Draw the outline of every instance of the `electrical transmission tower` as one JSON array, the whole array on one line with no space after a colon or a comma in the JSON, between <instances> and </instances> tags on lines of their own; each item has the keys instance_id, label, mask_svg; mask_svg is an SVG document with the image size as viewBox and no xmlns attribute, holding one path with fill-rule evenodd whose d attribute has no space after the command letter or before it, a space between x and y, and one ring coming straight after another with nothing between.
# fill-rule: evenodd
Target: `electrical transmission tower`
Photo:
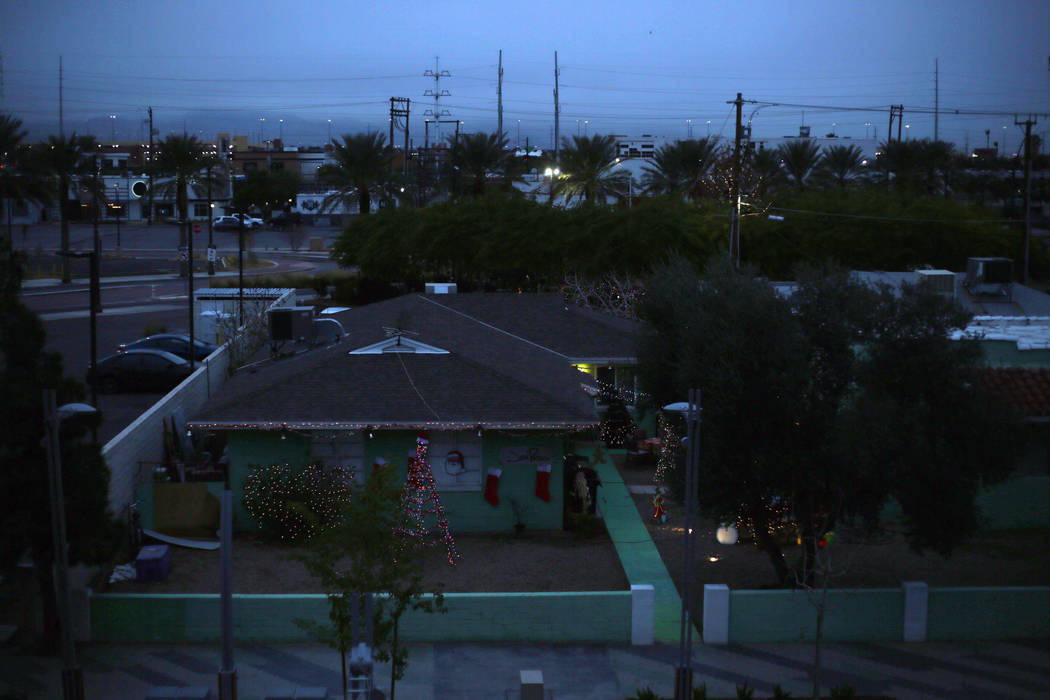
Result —
<instances>
[{"instance_id":1,"label":"electrical transmission tower","mask_svg":"<svg viewBox=\"0 0 1050 700\"><path fill-rule=\"evenodd\" d=\"M404 137L404 141L402 161L402 170L403 174L407 174L407 166L409 155L409 124L410 102L410 98L390 97L389 144L394 148L394 134L395 130L403 131Z\"/></svg>"},{"instance_id":2,"label":"electrical transmission tower","mask_svg":"<svg viewBox=\"0 0 1050 700\"><path fill-rule=\"evenodd\" d=\"M446 89L441 89L441 78L451 78L450 72L446 70L441 70L439 66L439 57L435 57L435 66L434 70L426 70L423 76L433 79L435 88L426 90L423 97L432 97L434 102L434 107L423 112L425 117L432 117L431 121L440 122L443 117L451 116L450 112L440 106L440 99L443 97L448 97L452 94ZM440 141L440 126L438 126L435 135L435 142Z\"/></svg>"}]
</instances>

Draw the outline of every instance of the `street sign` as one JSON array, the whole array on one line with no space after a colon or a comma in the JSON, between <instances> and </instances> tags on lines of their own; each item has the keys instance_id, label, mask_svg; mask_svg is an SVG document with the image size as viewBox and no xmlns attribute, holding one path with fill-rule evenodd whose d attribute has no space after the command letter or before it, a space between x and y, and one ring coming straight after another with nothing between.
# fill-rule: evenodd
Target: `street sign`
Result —
<instances>
[{"instance_id":1,"label":"street sign","mask_svg":"<svg viewBox=\"0 0 1050 700\"><path fill-rule=\"evenodd\" d=\"M213 263L215 262L217 257L216 252L216 247L208 247L207 252L207 261Z\"/></svg>"},{"instance_id":2,"label":"street sign","mask_svg":"<svg viewBox=\"0 0 1050 700\"><path fill-rule=\"evenodd\" d=\"M201 224L199 223L194 223L193 226L193 233L197 234L201 233Z\"/></svg>"},{"instance_id":3,"label":"street sign","mask_svg":"<svg viewBox=\"0 0 1050 700\"><path fill-rule=\"evenodd\" d=\"M188 261L189 257L188 252L188 246L179 246L179 261L182 262Z\"/></svg>"}]
</instances>

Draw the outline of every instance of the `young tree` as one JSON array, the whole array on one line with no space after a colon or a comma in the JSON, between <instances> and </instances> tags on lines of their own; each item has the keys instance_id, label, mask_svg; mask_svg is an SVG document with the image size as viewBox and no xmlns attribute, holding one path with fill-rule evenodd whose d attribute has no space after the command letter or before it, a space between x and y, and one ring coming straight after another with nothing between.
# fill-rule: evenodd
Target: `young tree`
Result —
<instances>
[{"instance_id":1,"label":"young tree","mask_svg":"<svg viewBox=\"0 0 1050 700\"><path fill-rule=\"evenodd\" d=\"M746 522L770 560L780 585L790 584L790 569L773 531L775 517L786 512L802 535L801 569L809 573L820 538L850 517L874 525L887 499L895 498L905 514L905 536L915 549L931 548L946 554L978 525L974 500L979 486L1001 477L1010 466L1016 423L996 402L982 394L973 376L981 355L974 341L951 339L950 332L965 326L968 316L950 301L909 287L901 293L867 288L842 274L802 274L795 294L786 299L751 271L737 272L723 263L709 266L702 281L682 262L660 269L650 278L640 313L645 323L639 340L640 380L659 405L679 400L691 386L703 390L704 424L701 451L699 505L719 522Z\"/></svg>"},{"instance_id":2,"label":"young tree","mask_svg":"<svg viewBox=\"0 0 1050 700\"><path fill-rule=\"evenodd\" d=\"M42 644L46 650L56 649L59 629L52 568L53 557L48 480L43 442L46 432L42 395L45 388L57 389L58 404L84 399L84 385L64 375L60 355L44 351L45 331L38 317L19 300L24 258L0 240L0 383L7 393L0 405L0 529L5 534L0 540L0 572L10 573L27 552L32 560L43 605L44 633ZM70 562L98 563L106 560L117 542L119 527L108 509L109 472L97 444L83 441L92 424L92 418L71 418L61 423L60 442Z\"/></svg>"},{"instance_id":3,"label":"young tree","mask_svg":"<svg viewBox=\"0 0 1050 700\"><path fill-rule=\"evenodd\" d=\"M428 596L422 583L421 550L398 534L398 529L408 526L401 506L401 491L391 468L374 466L365 482L352 488L343 520L338 526L313 538L306 554L298 556L310 572L320 579L330 601L329 625L296 621L341 653L344 671L344 696L346 691L346 657L352 638L352 609L355 598L361 611L365 594L374 593L373 654L376 659L391 662L391 683L389 699L394 700L395 681L403 677L407 664L407 649L398 636L400 618L408 611L444 612L444 600L440 591Z\"/></svg>"}]
</instances>

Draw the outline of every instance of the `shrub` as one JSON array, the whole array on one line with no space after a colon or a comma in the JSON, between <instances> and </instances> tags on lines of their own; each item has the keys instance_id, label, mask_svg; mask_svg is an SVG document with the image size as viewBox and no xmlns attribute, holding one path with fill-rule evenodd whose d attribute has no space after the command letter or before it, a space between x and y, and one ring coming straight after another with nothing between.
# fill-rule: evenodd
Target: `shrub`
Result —
<instances>
[{"instance_id":1,"label":"shrub","mask_svg":"<svg viewBox=\"0 0 1050 700\"><path fill-rule=\"evenodd\" d=\"M600 425L600 436L609 448L622 448L626 446L635 430L635 424L622 400L614 396L609 402L608 409Z\"/></svg>"},{"instance_id":2,"label":"shrub","mask_svg":"<svg viewBox=\"0 0 1050 700\"><path fill-rule=\"evenodd\" d=\"M306 541L337 523L342 508L350 493L348 479L342 469L325 470L318 464L295 468L285 464L255 467L245 481L245 509L259 524L265 537L292 542Z\"/></svg>"},{"instance_id":3,"label":"shrub","mask_svg":"<svg viewBox=\"0 0 1050 700\"><path fill-rule=\"evenodd\" d=\"M779 700L786 700L791 698L791 693L785 690L778 684L773 687L773 693L772 697Z\"/></svg>"},{"instance_id":4,"label":"shrub","mask_svg":"<svg viewBox=\"0 0 1050 700\"><path fill-rule=\"evenodd\" d=\"M743 686L736 686L737 700L751 700L754 695L754 689L750 687L746 682Z\"/></svg>"},{"instance_id":5,"label":"shrub","mask_svg":"<svg viewBox=\"0 0 1050 700\"><path fill-rule=\"evenodd\" d=\"M655 692L648 686L643 689L637 689L636 695L625 698L625 700L667 700Z\"/></svg>"},{"instance_id":6,"label":"shrub","mask_svg":"<svg viewBox=\"0 0 1050 700\"><path fill-rule=\"evenodd\" d=\"M854 688L848 685L833 686L830 691L830 696L831 700L854 700L856 697L856 692Z\"/></svg>"}]
</instances>

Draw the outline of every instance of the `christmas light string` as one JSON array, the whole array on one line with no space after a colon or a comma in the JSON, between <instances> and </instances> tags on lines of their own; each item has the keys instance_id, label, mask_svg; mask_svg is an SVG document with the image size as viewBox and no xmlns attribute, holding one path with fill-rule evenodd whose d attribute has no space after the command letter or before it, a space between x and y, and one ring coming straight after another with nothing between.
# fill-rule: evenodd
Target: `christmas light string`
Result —
<instances>
[{"instance_id":1,"label":"christmas light string","mask_svg":"<svg viewBox=\"0 0 1050 700\"><path fill-rule=\"evenodd\" d=\"M416 443L416 454L409 462L401 506L409 525L395 529L405 539L411 537L418 538L422 544L430 546L443 542L446 548L449 565L454 566L459 556L439 494L429 462L428 449L429 441L425 432L419 432ZM429 536L436 530L440 530L440 537L435 540ZM434 517L434 525L426 526L426 519Z\"/></svg>"}]
</instances>

